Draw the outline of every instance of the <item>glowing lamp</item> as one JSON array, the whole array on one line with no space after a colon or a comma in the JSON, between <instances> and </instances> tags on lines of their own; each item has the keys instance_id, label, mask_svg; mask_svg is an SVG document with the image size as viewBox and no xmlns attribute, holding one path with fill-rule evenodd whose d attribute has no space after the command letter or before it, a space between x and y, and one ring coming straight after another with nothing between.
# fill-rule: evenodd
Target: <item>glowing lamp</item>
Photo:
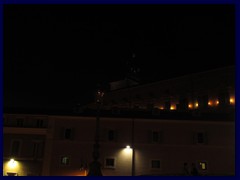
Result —
<instances>
[{"instance_id":1,"label":"glowing lamp","mask_svg":"<svg viewBox=\"0 0 240 180\"><path fill-rule=\"evenodd\" d=\"M188 104L188 108L192 109L190 108L192 108L192 104Z\"/></svg>"},{"instance_id":2,"label":"glowing lamp","mask_svg":"<svg viewBox=\"0 0 240 180\"><path fill-rule=\"evenodd\" d=\"M9 167L11 168L15 168L16 166L16 161L14 159L10 159L9 163L8 164Z\"/></svg>"},{"instance_id":3,"label":"glowing lamp","mask_svg":"<svg viewBox=\"0 0 240 180\"><path fill-rule=\"evenodd\" d=\"M196 102L195 105L196 109L198 106L198 102Z\"/></svg>"},{"instance_id":4,"label":"glowing lamp","mask_svg":"<svg viewBox=\"0 0 240 180\"><path fill-rule=\"evenodd\" d=\"M230 104L234 104L235 103L235 99L234 98L230 98L229 102L230 100Z\"/></svg>"}]
</instances>

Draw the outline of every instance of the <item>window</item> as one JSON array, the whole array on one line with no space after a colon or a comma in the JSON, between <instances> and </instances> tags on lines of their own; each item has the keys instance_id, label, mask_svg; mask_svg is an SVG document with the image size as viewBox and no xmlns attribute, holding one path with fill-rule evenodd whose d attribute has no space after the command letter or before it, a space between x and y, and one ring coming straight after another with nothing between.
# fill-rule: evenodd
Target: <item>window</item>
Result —
<instances>
[{"instance_id":1,"label":"window","mask_svg":"<svg viewBox=\"0 0 240 180\"><path fill-rule=\"evenodd\" d=\"M33 157L36 157L37 155L38 147L38 143L34 142L33 143L33 150L32 154L33 152Z\"/></svg>"},{"instance_id":2,"label":"window","mask_svg":"<svg viewBox=\"0 0 240 180\"><path fill-rule=\"evenodd\" d=\"M37 158L38 157L42 157L43 153L43 142L39 141L35 141L34 143L33 141L33 152L32 150L33 157Z\"/></svg>"},{"instance_id":3,"label":"window","mask_svg":"<svg viewBox=\"0 0 240 180\"><path fill-rule=\"evenodd\" d=\"M151 131L151 140L150 138L151 143L161 143L162 141L162 131Z\"/></svg>"},{"instance_id":4,"label":"window","mask_svg":"<svg viewBox=\"0 0 240 180\"><path fill-rule=\"evenodd\" d=\"M43 126L43 120L41 119L37 119L37 126L38 128L42 128Z\"/></svg>"},{"instance_id":5,"label":"window","mask_svg":"<svg viewBox=\"0 0 240 180\"><path fill-rule=\"evenodd\" d=\"M20 141L18 140L13 140L11 144L11 151L10 155L14 157L19 156L20 148Z\"/></svg>"},{"instance_id":6,"label":"window","mask_svg":"<svg viewBox=\"0 0 240 180\"><path fill-rule=\"evenodd\" d=\"M70 158L66 156L62 156L61 159L61 165L69 165L70 159Z\"/></svg>"},{"instance_id":7,"label":"window","mask_svg":"<svg viewBox=\"0 0 240 180\"><path fill-rule=\"evenodd\" d=\"M117 134L116 130L108 130L108 132L107 137L108 141L112 141L113 143L113 141L117 141Z\"/></svg>"},{"instance_id":8,"label":"window","mask_svg":"<svg viewBox=\"0 0 240 180\"><path fill-rule=\"evenodd\" d=\"M105 160L104 164L105 168L115 168L115 158L105 158Z\"/></svg>"},{"instance_id":9,"label":"window","mask_svg":"<svg viewBox=\"0 0 240 180\"><path fill-rule=\"evenodd\" d=\"M113 141L115 138L115 134L113 130L109 130L108 133L108 139L109 141Z\"/></svg>"},{"instance_id":10,"label":"window","mask_svg":"<svg viewBox=\"0 0 240 180\"><path fill-rule=\"evenodd\" d=\"M199 169L202 170L207 170L207 162L199 162Z\"/></svg>"},{"instance_id":11,"label":"window","mask_svg":"<svg viewBox=\"0 0 240 180\"><path fill-rule=\"evenodd\" d=\"M157 143L159 140L159 132L155 131L153 131L152 134L152 142Z\"/></svg>"},{"instance_id":12,"label":"window","mask_svg":"<svg viewBox=\"0 0 240 180\"><path fill-rule=\"evenodd\" d=\"M152 160L151 163L151 168L156 169L160 169L160 160Z\"/></svg>"},{"instance_id":13,"label":"window","mask_svg":"<svg viewBox=\"0 0 240 180\"><path fill-rule=\"evenodd\" d=\"M197 142L201 144L204 143L204 135L201 131L200 133L197 133Z\"/></svg>"},{"instance_id":14,"label":"window","mask_svg":"<svg viewBox=\"0 0 240 180\"><path fill-rule=\"evenodd\" d=\"M17 121L17 127L22 127L24 122L24 119L18 118Z\"/></svg>"},{"instance_id":15,"label":"window","mask_svg":"<svg viewBox=\"0 0 240 180\"><path fill-rule=\"evenodd\" d=\"M73 129L71 128L66 128L64 131L64 139L68 139L69 140L73 138Z\"/></svg>"},{"instance_id":16,"label":"window","mask_svg":"<svg viewBox=\"0 0 240 180\"><path fill-rule=\"evenodd\" d=\"M198 144L207 144L207 133L205 132L197 132L196 134L195 132L194 141L197 145Z\"/></svg>"}]
</instances>

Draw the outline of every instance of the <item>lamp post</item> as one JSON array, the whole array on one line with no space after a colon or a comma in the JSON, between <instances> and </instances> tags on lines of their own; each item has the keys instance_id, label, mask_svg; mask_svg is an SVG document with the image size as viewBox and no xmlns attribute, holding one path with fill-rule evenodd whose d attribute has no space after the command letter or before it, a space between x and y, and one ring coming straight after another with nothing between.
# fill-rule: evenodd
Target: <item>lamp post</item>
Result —
<instances>
[{"instance_id":1,"label":"lamp post","mask_svg":"<svg viewBox=\"0 0 240 180\"><path fill-rule=\"evenodd\" d=\"M130 175L135 176L135 151L134 136L134 118L132 118L132 168L130 169L132 169L131 173L133 173Z\"/></svg>"},{"instance_id":2,"label":"lamp post","mask_svg":"<svg viewBox=\"0 0 240 180\"><path fill-rule=\"evenodd\" d=\"M96 97L97 109L96 121L95 138L95 142L93 146L93 152L92 154L93 158L93 162L90 163L89 171L87 176L102 176L101 168L101 164L98 160L100 156L99 149L100 145L99 144L99 137L100 125L99 127L100 121L100 108L104 94L105 93L99 90L98 89Z\"/></svg>"}]
</instances>

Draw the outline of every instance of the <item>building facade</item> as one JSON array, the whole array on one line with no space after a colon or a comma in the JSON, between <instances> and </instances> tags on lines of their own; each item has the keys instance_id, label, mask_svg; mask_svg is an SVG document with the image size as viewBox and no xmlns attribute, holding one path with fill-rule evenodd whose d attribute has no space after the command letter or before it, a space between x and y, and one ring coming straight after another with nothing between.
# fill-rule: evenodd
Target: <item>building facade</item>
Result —
<instances>
[{"instance_id":1,"label":"building facade","mask_svg":"<svg viewBox=\"0 0 240 180\"><path fill-rule=\"evenodd\" d=\"M216 119L212 121L201 120L157 119L102 117L100 121L100 159L103 175L120 176L130 176L132 173L132 143L134 143L135 155L134 161L135 167L134 171L136 175L182 175L182 170L184 162L197 164L199 170L202 175L234 175L235 153L235 128L233 119ZM22 176L33 175L67 176L82 175L86 175L88 169L88 165L92 159L92 153L94 141L95 125L95 117L65 116L46 116L23 114L5 114L4 137L4 167L3 171L4 175L13 174ZM35 126L29 126L28 122L42 121L45 122L39 127L36 122ZM18 164L14 167L10 167L11 162L10 159L13 159ZM23 122L19 124L20 116ZM134 142L132 142L132 136L134 136ZM132 130L134 124L134 132Z\"/></svg>"},{"instance_id":2,"label":"building facade","mask_svg":"<svg viewBox=\"0 0 240 180\"><path fill-rule=\"evenodd\" d=\"M143 85L132 86L131 84L123 86L122 88L116 89L106 94L104 98L104 103L105 107L110 109L117 108L119 109L133 107L140 110L163 110L168 111L175 110L184 112L190 110L197 110L201 112L209 112L221 109L225 111L230 111L235 103L235 69L234 65L229 67L221 68L209 71L193 74L183 76Z\"/></svg>"},{"instance_id":3,"label":"building facade","mask_svg":"<svg viewBox=\"0 0 240 180\"><path fill-rule=\"evenodd\" d=\"M183 168L185 162L190 167L193 162L201 175L235 175L235 99L234 66L222 69L200 73L150 84L119 89L106 93L101 107L100 120L100 161L102 165L102 172L104 176L129 176L134 175L138 176L151 175L184 175ZM96 117L96 109L95 104L90 104L83 109L70 113L48 113L4 112L3 145L3 175L34 176L83 176L87 175L89 164L92 160L93 145L95 139Z\"/></svg>"}]
</instances>

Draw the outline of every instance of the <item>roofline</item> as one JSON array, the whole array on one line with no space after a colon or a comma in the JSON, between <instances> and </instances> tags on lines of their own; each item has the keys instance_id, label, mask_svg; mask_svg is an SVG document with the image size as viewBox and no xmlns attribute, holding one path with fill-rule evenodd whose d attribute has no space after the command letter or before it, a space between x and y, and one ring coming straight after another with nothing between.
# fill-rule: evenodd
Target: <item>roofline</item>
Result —
<instances>
[{"instance_id":1,"label":"roofline","mask_svg":"<svg viewBox=\"0 0 240 180\"><path fill-rule=\"evenodd\" d=\"M143 84L133 86L125 88L117 89L118 90L109 91L109 93L114 92L121 90L125 90L132 89L140 87L149 86L163 82L172 81L170 80L175 80L188 77L194 75L198 75L210 72L218 71L224 69L228 69L237 67L234 65L230 65L232 66L227 66L218 68L205 71L203 71L195 73L186 74L184 75L171 78L161 80L154 82Z\"/></svg>"}]
</instances>

